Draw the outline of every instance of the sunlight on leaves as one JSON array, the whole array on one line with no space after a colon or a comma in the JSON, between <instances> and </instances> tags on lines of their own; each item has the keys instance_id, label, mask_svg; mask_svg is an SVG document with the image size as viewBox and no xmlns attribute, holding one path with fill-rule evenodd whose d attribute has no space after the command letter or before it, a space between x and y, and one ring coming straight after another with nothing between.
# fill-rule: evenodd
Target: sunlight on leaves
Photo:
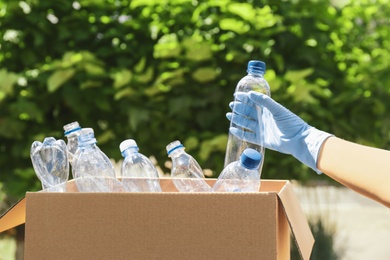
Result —
<instances>
[{"instance_id":1,"label":"sunlight on leaves","mask_svg":"<svg viewBox=\"0 0 390 260\"><path fill-rule=\"evenodd\" d=\"M192 73L192 77L197 81L203 83L212 81L217 78L218 74L217 70L213 67L208 67L204 68L200 68L196 70Z\"/></svg>"},{"instance_id":2,"label":"sunlight on leaves","mask_svg":"<svg viewBox=\"0 0 390 260\"><path fill-rule=\"evenodd\" d=\"M19 77L16 73L10 72L4 69L1 69L0 72L0 93L4 93L3 94L4 97L12 93L14 84L18 81ZM1 97L0 99L1 101Z\"/></svg>"},{"instance_id":3,"label":"sunlight on leaves","mask_svg":"<svg viewBox=\"0 0 390 260\"><path fill-rule=\"evenodd\" d=\"M59 88L65 83L73 77L75 73L75 69L70 68L68 69L64 69L55 71L48 79L47 82L47 88L50 93L54 92Z\"/></svg>"},{"instance_id":4,"label":"sunlight on leaves","mask_svg":"<svg viewBox=\"0 0 390 260\"><path fill-rule=\"evenodd\" d=\"M230 18L223 18L225 19L221 19L219 23L221 29L229 31L233 31L237 33L242 34L247 32L250 30L250 26L246 23L245 22Z\"/></svg>"},{"instance_id":5,"label":"sunlight on leaves","mask_svg":"<svg viewBox=\"0 0 390 260\"><path fill-rule=\"evenodd\" d=\"M111 75L111 77L114 81L114 88L120 88L130 83L130 82L132 78L132 73L131 71L127 69L122 69L124 70L118 71L116 72Z\"/></svg>"},{"instance_id":6,"label":"sunlight on leaves","mask_svg":"<svg viewBox=\"0 0 390 260\"><path fill-rule=\"evenodd\" d=\"M162 36L158 42L154 47L154 51L153 56L156 58L168 58L175 57L179 55L181 51L181 47L178 41L177 36L176 34L168 34L163 36Z\"/></svg>"}]
</instances>

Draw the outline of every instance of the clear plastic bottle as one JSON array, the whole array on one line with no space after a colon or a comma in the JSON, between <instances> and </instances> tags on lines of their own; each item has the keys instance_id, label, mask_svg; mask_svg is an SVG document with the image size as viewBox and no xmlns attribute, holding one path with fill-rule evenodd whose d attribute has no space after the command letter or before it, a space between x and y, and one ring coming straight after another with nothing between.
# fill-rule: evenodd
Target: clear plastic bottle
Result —
<instances>
[{"instance_id":1,"label":"clear plastic bottle","mask_svg":"<svg viewBox=\"0 0 390 260\"><path fill-rule=\"evenodd\" d=\"M80 192L119 192L123 191L123 186L119 180L116 177L113 165L109 159L100 149L96 144L97 142L94 136L94 132L92 128L82 128L80 135L78 137L78 148L76 154L77 155L76 166L74 173L77 187Z\"/></svg>"},{"instance_id":2,"label":"clear plastic bottle","mask_svg":"<svg viewBox=\"0 0 390 260\"><path fill-rule=\"evenodd\" d=\"M184 151L184 147L180 141L174 141L166 146L166 148L168 155L172 160L171 177L176 188L181 192L213 192L212 188L205 182L205 177L202 169L195 159L190 155Z\"/></svg>"},{"instance_id":3,"label":"clear plastic bottle","mask_svg":"<svg viewBox=\"0 0 390 260\"><path fill-rule=\"evenodd\" d=\"M260 174L258 168L260 164L262 159L262 155L257 151L250 148L246 148L238 161L230 163L221 173L213 186L213 190L216 192L255 192L259 191L260 187Z\"/></svg>"},{"instance_id":4,"label":"clear plastic bottle","mask_svg":"<svg viewBox=\"0 0 390 260\"><path fill-rule=\"evenodd\" d=\"M247 71L248 74L241 79L236 86L235 93L240 92L258 91L269 96L271 95L270 90L269 84L264 78L264 74L266 70L266 65L264 62L256 60L252 60L248 62ZM251 148L256 150L261 153L263 158L265 150L261 145L263 136L262 123L262 117L263 113L262 108L256 107L258 116L258 121L260 125L258 133L255 133L256 137L256 144L247 142L229 132L229 134L225 156L224 167L235 161L239 160L241 153L247 148ZM261 174L263 159L258 169L259 173ZM231 122L230 127L239 127L232 123ZM232 110L234 118L234 106Z\"/></svg>"},{"instance_id":5,"label":"clear plastic bottle","mask_svg":"<svg viewBox=\"0 0 390 260\"><path fill-rule=\"evenodd\" d=\"M57 140L53 137L48 137L44 139L43 143L39 141L33 141L30 152L30 157L32 161L33 167L37 176L41 180L43 191L66 192L66 182L68 181L69 173L69 166L67 152L67 148L65 143L62 139Z\"/></svg>"},{"instance_id":6,"label":"clear plastic bottle","mask_svg":"<svg viewBox=\"0 0 390 260\"><path fill-rule=\"evenodd\" d=\"M74 161L77 159L75 158L78 145L78 136L79 136L81 132L81 128L78 122L76 121L63 126L64 131L64 135L65 135L67 139L67 143L68 159L72 169L72 174L74 178L74 172L75 168Z\"/></svg>"},{"instance_id":7,"label":"clear plastic bottle","mask_svg":"<svg viewBox=\"0 0 390 260\"><path fill-rule=\"evenodd\" d=\"M122 183L126 191L135 192L160 192L162 191L160 186L158 173L156 168L150 160L144 155L138 152L139 148L136 142L132 139L127 139L122 142L119 147L124 160L121 167Z\"/></svg>"}]
</instances>

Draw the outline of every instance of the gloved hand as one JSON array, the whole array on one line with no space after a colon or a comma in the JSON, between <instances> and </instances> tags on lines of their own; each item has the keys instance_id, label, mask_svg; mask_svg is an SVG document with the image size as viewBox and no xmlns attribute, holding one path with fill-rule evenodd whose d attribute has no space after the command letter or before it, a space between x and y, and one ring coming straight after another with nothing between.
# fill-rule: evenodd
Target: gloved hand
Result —
<instances>
[{"instance_id":1,"label":"gloved hand","mask_svg":"<svg viewBox=\"0 0 390 260\"><path fill-rule=\"evenodd\" d=\"M230 103L230 107L234 109L235 114L227 113L227 118L239 127L230 127L231 133L243 139L248 142L256 142L255 134L262 127L264 134L260 144L266 148L292 155L300 161L314 170L319 174L321 173L317 168L317 161L319 152L322 145L325 140L332 135L328 133L319 130L309 125L296 115L278 103L268 96L257 92L252 91L248 93L239 92L235 94L235 101ZM262 122L258 122L257 113L255 106L263 108Z\"/></svg>"}]
</instances>

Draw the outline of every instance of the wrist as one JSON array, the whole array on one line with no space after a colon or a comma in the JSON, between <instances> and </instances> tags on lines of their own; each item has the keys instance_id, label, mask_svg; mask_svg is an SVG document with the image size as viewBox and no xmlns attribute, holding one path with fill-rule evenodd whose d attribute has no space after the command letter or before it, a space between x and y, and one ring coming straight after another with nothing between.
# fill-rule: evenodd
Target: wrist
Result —
<instances>
[{"instance_id":1,"label":"wrist","mask_svg":"<svg viewBox=\"0 0 390 260\"><path fill-rule=\"evenodd\" d=\"M318 173L316 174L322 174L322 172L317 168L317 164L320 152L323 144L325 140L333 135L310 126L302 132L298 140L299 140L295 145L295 153L292 154L294 157Z\"/></svg>"},{"instance_id":2,"label":"wrist","mask_svg":"<svg viewBox=\"0 0 390 260\"><path fill-rule=\"evenodd\" d=\"M307 145L309 154L310 154L309 160L307 165L319 174L323 174L322 173L317 167L317 165L320 153L323 145L326 140L330 137L335 136L333 135L328 133L317 129L313 127L311 127L307 136L305 139L305 141Z\"/></svg>"}]
</instances>

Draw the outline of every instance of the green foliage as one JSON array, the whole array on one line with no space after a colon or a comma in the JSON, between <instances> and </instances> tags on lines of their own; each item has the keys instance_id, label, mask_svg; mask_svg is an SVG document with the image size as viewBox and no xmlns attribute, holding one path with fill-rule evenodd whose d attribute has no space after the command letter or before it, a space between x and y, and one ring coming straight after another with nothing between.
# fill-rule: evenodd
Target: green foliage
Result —
<instances>
[{"instance_id":1,"label":"green foliage","mask_svg":"<svg viewBox=\"0 0 390 260\"><path fill-rule=\"evenodd\" d=\"M47 136L63 138L62 126L76 120L84 127L94 128L101 149L112 158L120 159L119 143L126 138L135 138L143 155L154 155L162 168L167 159L165 146L176 139L180 140L205 169L212 169L215 177L222 169L229 122L224 118L237 81L245 74L247 61L259 58L267 63L266 79L270 82L273 97L314 126L347 139L383 148L389 148L390 115L388 101L390 89L389 66L389 26L390 8L386 1L359 0L336 7L326 0L296 1L276 1L254 0L243 1L137 0L115 0L43 1L37 0L11 1L1 0L0 5L0 181L5 183L5 189L19 197L27 190L39 189L39 184L32 170L29 152L31 143ZM262 178L299 179L304 180L317 175L290 156L267 151Z\"/></svg>"}]
</instances>

